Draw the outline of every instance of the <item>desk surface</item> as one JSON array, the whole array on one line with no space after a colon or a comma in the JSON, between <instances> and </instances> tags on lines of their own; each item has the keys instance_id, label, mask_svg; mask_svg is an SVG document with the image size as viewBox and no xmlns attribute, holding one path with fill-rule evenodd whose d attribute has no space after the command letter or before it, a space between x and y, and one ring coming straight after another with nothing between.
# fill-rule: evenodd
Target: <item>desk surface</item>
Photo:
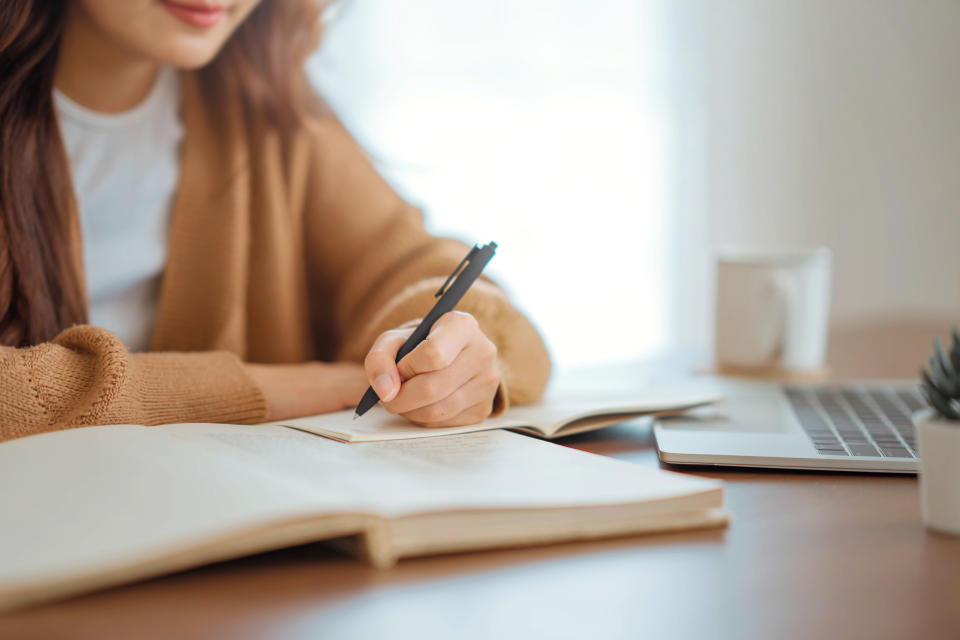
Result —
<instances>
[{"instance_id":1,"label":"desk surface","mask_svg":"<svg viewBox=\"0 0 960 640\"><path fill-rule=\"evenodd\" d=\"M221 564L0 617L0 637L253 637L282 638L473 637L562 637L859 638L960 637L960 539L929 533L921 526L916 478L833 474L702 470L703 475L726 480L728 506L735 517L729 529L408 560L388 571L377 571L319 546L307 546ZM563 444L645 465L658 466L648 423L633 421L602 431L566 439ZM849 360L832 360L837 375L862 375L863 358L877 356L871 344L891 338L881 330L856 348L854 338L844 344ZM913 333L909 335L916 352L871 368L878 377L910 376L930 344Z\"/></svg>"}]
</instances>

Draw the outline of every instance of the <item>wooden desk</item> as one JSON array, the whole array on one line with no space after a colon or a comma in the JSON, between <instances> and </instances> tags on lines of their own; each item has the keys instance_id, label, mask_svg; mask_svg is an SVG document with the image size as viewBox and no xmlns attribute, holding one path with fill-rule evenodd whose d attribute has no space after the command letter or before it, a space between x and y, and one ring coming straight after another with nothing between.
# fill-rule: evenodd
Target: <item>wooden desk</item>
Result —
<instances>
[{"instance_id":1,"label":"wooden desk","mask_svg":"<svg viewBox=\"0 0 960 640\"><path fill-rule=\"evenodd\" d=\"M319 546L303 547L226 563L14 614L0 619L1 638L104 637L376 638L380 637L453 638L549 637L604 638L960 638L960 540L928 533L921 525L916 478L813 473L723 472L706 471L702 474L725 480L733 521L729 529L411 560L388 571L377 571ZM564 441L573 447L646 465L658 465L648 424L636 421ZM917 359L871 370L879 377L912 375ZM837 375L849 375L858 363L833 362Z\"/></svg>"}]
</instances>

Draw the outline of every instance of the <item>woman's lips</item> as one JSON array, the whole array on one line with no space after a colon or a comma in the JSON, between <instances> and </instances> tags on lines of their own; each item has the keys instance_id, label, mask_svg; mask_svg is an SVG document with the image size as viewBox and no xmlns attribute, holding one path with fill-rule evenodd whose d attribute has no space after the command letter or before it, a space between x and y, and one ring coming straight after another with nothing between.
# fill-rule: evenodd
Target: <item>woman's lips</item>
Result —
<instances>
[{"instance_id":1,"label":"woman's lips","mask_svg":"<svg viewBox=\"0 0 960 640\"><path fill-rule=\"evenodd\" d=\"M210 27L218 23L225 13L225 7L218 5L192 4L177 3L166 0L160 0L163 7L176 17L181 20L193 26L202 27Z\"/></svg>"}]
</instances>

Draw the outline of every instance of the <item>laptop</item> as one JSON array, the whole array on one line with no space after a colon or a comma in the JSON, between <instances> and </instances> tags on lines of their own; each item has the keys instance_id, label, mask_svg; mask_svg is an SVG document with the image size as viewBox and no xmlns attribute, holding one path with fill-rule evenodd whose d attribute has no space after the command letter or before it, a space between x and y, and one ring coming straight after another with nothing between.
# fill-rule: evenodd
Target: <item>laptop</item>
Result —
<instances>
[{"instance_id":1,"label":"laptop","mask_svg":"<svg viewBox=\"0 0 960 640\"><path fill-rule=\"evenodd\" d=\"M912 414L926 405L914 381L880 381L801 385L793 385L735 380L725 380L718 383L725 399L720 403L678 416L658 420L653 427L660 458L664 463L745 467L865 472L916 473L919 467Z\"/></svg>"}]
</instances>

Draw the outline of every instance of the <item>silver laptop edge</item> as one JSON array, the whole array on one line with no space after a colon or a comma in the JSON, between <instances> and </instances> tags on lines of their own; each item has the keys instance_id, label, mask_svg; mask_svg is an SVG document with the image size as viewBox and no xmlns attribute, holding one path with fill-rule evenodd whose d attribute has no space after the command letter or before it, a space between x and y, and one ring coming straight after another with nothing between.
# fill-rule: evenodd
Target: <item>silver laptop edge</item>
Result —
<instances>
[{"instance_id":1,"label":"silver laptop edge","mask_svg":"<svg viewBox=\"0 0 960 640\"><path fill-rule=\"evenodd\" d=\"M783 384L719 378L715 383L725 399L719 403L678 416L658 420L653 428L660 458L664 463L782 469L893 473L917 473L919 463L913 452L915 445L903 424L904 416L910 413L910 406L900 400L901 393L916 393L916 382L908 380L843 381L817 385L790 385L800 390L793 402L788 398ZM816 447L809 430L801 425L795 405L809 397L815 403L822 395L838 398L830 410L851 417L843 434L855 433L855 437L872 445L863 447L874 450L877 455L857 456L852 452L862 450L861 446L820 444L821 450ZM899 427L870 398L879 390L897 403ZM893 431L885 448L872 438L879 422ZM820 404L815 404L816 413L824 419L835 439L842 440L843 436ZM857 410L863 411L865 405L871 405L879 416L869 430ZM836 390L846 390L854 404L860 396L867 399L857 408ZM842 455L830 455L831 446L843 451Z\"/></svg>"}]
</instances>

